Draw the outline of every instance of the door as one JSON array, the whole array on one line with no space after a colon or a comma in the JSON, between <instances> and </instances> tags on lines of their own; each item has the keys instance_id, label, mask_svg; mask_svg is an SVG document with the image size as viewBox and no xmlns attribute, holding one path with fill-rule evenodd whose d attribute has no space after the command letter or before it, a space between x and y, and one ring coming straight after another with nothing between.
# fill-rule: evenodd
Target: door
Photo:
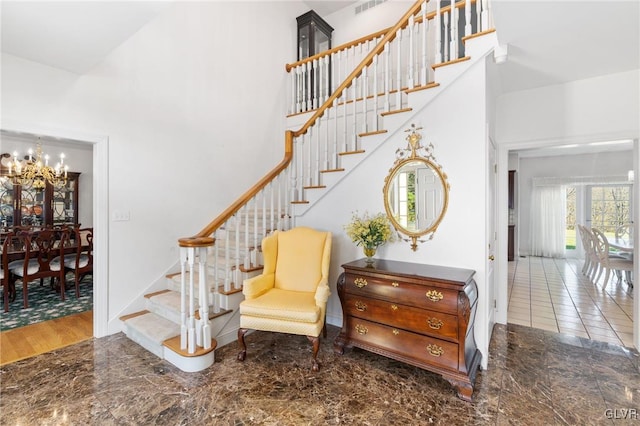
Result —
<instances>
[{"instance_id":1,"label":"door","mask_svg":"<svg viewBox=\"0 0 640 426\"><path fill-rule=\"evenodd\" d=\"M487 149L487 174L486 178L487 182L486 219L486 240L487 244L486 251L486 278L489 328L488 329L490 339L492 329L495 322L496 300L495 292L494 271L495 250L497 238L496 234L497 210L496 206L497 198L495 193L497 185L496 184L497 167L496 156L496 149L492 139L488 136Z\"/></svg>"}]
</instances>

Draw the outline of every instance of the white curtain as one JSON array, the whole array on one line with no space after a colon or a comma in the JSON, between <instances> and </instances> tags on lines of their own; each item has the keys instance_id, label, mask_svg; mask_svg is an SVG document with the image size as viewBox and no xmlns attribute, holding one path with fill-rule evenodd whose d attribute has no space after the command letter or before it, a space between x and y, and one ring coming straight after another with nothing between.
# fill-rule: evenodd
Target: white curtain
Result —
<instances>
[{"instance_id":1,"label":"white curtain","mask_svg":"<svg viewBox=\"0 0 640 426\"><path fill-rule=\"evenodd\" d=\"M538 186L534 185L532 193L530 233L530 243L531 241L530 253L535 256L565 258L566 207L566 191L564 186L558 185L547 186L547 185Z\"/></svg>"}]
</instances>

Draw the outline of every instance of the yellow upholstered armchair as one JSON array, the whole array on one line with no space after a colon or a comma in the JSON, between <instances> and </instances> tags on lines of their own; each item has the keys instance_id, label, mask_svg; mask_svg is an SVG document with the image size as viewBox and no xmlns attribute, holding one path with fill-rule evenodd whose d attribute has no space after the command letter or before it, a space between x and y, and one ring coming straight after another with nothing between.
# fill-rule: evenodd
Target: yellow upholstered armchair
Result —
<instances>
[{"instance_id":1,"label":"yellow upholstered armchair","mask_svg":"<svg viewBox=\"0 0 640 426\"><path fill-rule=\"evenodd\" d=\"M313 346L313 370L317 371L319 367L317 359L320 332L324 330L326 338L325 319L326 306L330 291L328 285L328 279L332 236L330 232L322 232L306 227L299 227L286 231L277 231L262 240L262 247L264 268L261 275L245 280L243 286L244 301L239 304L240 328L238 332L238 342L241 349L237 360L244 361L246 354L244 336L248 330L257 330L302 335L307 336Z\"/></svg>"}]
</instances>

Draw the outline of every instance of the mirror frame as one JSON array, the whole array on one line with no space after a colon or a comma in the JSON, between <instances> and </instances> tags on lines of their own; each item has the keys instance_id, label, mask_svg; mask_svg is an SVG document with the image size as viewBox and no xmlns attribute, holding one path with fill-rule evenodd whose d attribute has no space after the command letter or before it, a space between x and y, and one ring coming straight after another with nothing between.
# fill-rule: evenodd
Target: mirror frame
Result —
<instances>
[{"instance_id":1,"label":"mirror frame","mask_svg":"<svg viewBox=\"0 0 640 426\"><path fill-rule=\"evenodd\" d=\"M420 143L421 135L416 131L421 129L412 124L410 129L405 131L410 133L407 137L408 147L396 151L396 160L385 179L385 183L383 189L384 205L387 216L398 234L402 234L409 238L401 238L406 241L410 241L412 250L417 251L417 242L424 242L432 239L435 232L443 219L448 207L450 185L447 180L447 176L435 159L433 155L433 145L431 144L427 147L423 147ZM389 190L396 175L403 166L409 163L418 161L426 164L439 178L442 185L443 193L443 201L441 210L436 219L432 222L428 228L415 231L412 231L405 228L395 219L394 214L391 208L389 198ZM425 239L418 239L425 236L429 237Z\"/></svg>"}]
</instances>

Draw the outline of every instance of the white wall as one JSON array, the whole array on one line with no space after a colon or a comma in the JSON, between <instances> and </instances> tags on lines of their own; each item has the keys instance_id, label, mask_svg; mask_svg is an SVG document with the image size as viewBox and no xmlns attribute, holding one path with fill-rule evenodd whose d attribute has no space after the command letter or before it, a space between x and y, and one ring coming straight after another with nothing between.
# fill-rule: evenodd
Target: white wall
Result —
<instances>
[{"instance_id":1,"label":"white wall","mask_svg":"<svg viewBox=\"0 0 640 426\"><path fill-rule=\"evenodd\" d=\"M44 153L49 155L53 158L57 158L61 152L65 154L65 163L70 166L69 171L80 173L79 182L78 213L78 221L84 227L93 227L93 154L90 146L62 144L53 141L43 140L42 145ZM26 154L29 148L35 149L36 143L36 139L4 134L0 136L0 153L12 153L16 151L21 154Z\"/></svg>"},{"instance_id":2,"label":"white wall","mask_svg":"<svg viewBox=\"0 0 640 426\"><path fill-rule=\"evenodd\" d=\"M479 289L479 302L475 324L476 339L486 364L488 350L485 269L485 198L486 191L484 178L486 170L485 119L486 119L484 62L480 61L429 105L419 112L379 147L368 147L366 138L363 142L364 149L376 149L374 153L356 168L303 216L298 218L296 224L327 230L333 232L333 245L331 261L330 284L332 291L327 310L328 321L332 324L342 325L342 312L336 289L336 282L344 263L363 257L362 249L354 245L346 235L343 226L349 222L353 211L374 213L385 212L382 191L385 178L395 159L395 149L406 146L405 131L413 123L422 128L423 144L433 143L435 157L447 175L451 187L448 210L432 241L420 244L416 252L411 250L409 243L400 241L384 245L378 250L376 257L394 260L472 269L476 271L475 279Z\"/></svg>"},{"instance_id":3,"label":"white wall","mask_svg":"<svg viewBox=\"0 0 640 426\"><path fill-rule=\"evenodd\" d=\"M519 204L520 208L516 226L519 231L519 243L518 250L521 255L528 255L530 251L530 231L529 227L531 218L531 195L534 177L568 177L603 176L627 176L628 170L633 170L633 151L623 151L565 156L559 156L528 158L519 158L518 184Z\"/></svg>"},{"instance_id":4,"label":"white wall","mask_svg":"<svg viewBox=\"0 0 640 426\"><path fill-rule=\"evenodd\" d=\"M79 76L7 55L2 56L2 129L10 122L13 129L47 127L108 137L109 217L116 210L130 212L130 221L110 223L107 237L109 244L109 295L108 306L109 332L119 331L118 314L151 284L162 279L166 271L178 261L177 238L195 234L276 163L283 156L287 79L283 66L295 56L296 18L308 9L299 2L176 2L107 57L105 61L86 74Z\"/></svg>"}]
</instances>

